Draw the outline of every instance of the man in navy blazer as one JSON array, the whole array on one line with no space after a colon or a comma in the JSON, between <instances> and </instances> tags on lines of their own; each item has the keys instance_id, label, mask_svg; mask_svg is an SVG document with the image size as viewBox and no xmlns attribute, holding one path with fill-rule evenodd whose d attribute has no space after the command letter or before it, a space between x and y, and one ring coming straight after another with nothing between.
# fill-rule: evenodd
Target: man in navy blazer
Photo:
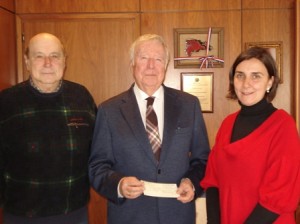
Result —
<instances>
[{"instance_id":1,"label":"man in navy blazer","mask_svg":"<svg viewBox=\"0 0 300 224\"><path fill-rule=\"evenodd\" d=\"M206 129L198 98L187 93L163 86L165 75L169 60L169 52L162 37L154 34L147 34L139 37L132 45L130 49L131 66L135 82L129 90L104 102L99 106L93 139L91 156L89 162L89 173L91 184L96 191L108 199L108 224L195 224L195 199L203 193L199 184L204 175L208 155L210 151ZM146 99L149 95L155 97L153 107L157 115L159 135L161 142L161 150L159 159L155 158L146 130ZM176 192L178 196L172 197L161 195L150 195L145 193L146 181L156 184L165 183L178 185ZM162 192L168 190L163 188Z\"/></svg>"}]
</instances>

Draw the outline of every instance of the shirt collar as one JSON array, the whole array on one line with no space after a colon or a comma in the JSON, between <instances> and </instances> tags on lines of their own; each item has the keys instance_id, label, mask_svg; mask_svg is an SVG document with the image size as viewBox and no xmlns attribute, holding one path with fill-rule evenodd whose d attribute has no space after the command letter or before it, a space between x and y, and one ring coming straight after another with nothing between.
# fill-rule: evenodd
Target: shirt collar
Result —
<instances>
[{"instance_id":1,"label":"shirt collar","mask_svg":"<svg viewBox=\"0 0 300 224\"><path fill-rule=\"evenodd\" d=\"M149 97L146 93L141 90L136 84L135 82L133 89L136 96L137 97L140 99L144 100ZM158 99L162 99L164 91L163 86L161 85L152 96Z\"/></svg>"}]
</instances>

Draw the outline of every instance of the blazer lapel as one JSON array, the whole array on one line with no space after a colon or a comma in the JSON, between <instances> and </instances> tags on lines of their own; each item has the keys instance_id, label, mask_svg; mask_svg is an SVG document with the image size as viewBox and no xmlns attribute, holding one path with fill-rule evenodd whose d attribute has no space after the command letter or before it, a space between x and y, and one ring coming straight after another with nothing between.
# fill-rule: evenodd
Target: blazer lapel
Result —
<instances>
[{"instance_id":1,"label":"blazer lapel","mask_svg":"<svg viewBox=\"0 0 300 224\"><path fill-rule=\"evenodd\" d=\"M162 147L160 162L161 163L167 158L167 154L171 152L169 146L175 133L177 126L180 109L177 103L177 95L175 92L171 91L166 87L164 87L164 98L165 96L164 103L164 129Z\"/></svg>"},{"instance_id":2,"label":"blazer lapel","mask_svg":"<svg viewBox=\"0 0 300 224\"><path fill-rule=\"evenodd\" d=\"M144 150L147 155L153 162L153 163L157 164L146 132L140 113L136 99L135 95L132 87L128 90L128 94L123 98L123 102L120 107L121 112L128 124L137 141L138 141L140 145L142 150Z\"/></svg>"}]
</instances>

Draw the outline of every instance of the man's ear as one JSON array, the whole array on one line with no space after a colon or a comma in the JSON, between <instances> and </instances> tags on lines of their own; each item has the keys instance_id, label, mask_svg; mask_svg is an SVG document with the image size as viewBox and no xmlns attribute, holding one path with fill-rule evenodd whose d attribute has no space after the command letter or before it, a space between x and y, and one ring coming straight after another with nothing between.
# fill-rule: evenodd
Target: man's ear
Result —
<instances>
[{"instance_id":1,"label":"man's ear","mask_svg":"<svg viewBox=\"0 0 300 224\"><path fill-rule=\"evenodd\" d=\"M29 66L30 68L29 63L30 63L28 58L25 54L24 56L24 60L27 70L29 70Z\"/></svg>"}]
</instances>

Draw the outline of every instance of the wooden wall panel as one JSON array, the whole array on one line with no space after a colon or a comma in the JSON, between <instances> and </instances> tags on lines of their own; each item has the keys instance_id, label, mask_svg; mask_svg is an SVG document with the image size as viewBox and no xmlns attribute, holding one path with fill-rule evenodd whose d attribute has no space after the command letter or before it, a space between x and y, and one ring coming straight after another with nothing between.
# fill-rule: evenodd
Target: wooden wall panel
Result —
<instances>
[{"instance_id":1,"label":"wooden wall panel","mask_svg":"<svg viewBox=\"0 0 300 224\"><path fill-rule=\"evenodd\" d=\"M15 10L15 1L13 0L0 0L0 7L2 7L12 12L16 11Z\"/></svg>"},{"instance_id":2,"label":"wooden wall panel","mask_svg":"<svg viewBox=\"0 0 300 224\"><path fill-rule=\"evenodd\" d=\"M68 56L67 59L67 67L65 75L65 79L77 82L86 86L91 92L97 104L112 96L113 96L130 87L133 81L129 69L129 61L128 50L132 42L139 34L139 19L136 14L110 14L108 15L91 15L69 16L25 16L21 17L25 41L22 46L27 46L30 37L40 32L49 32L59 36L65 45ZM28 75L24 71L20 76L22 80L27 79Z\"/></svg>"},{"instance_id":3,"label":"wooden wall panel","mask_svg":"<svg viewBox=\"0 0 300 224\"><path fill-rule=\"evenodd\" d=\"M225 10L240 9L241 7L241 0L209 0L211 1L203 0L171 0L173 1L167 0L163 0L157 1L141 0L141 11L157 11L164 12L177 10L175 11L188 11L209 10Z\"/></svg>"},{"instance_id":4,"label":"wooden wall panel","mask_svg":"<svg viewBox=\"0 0 300 224\"><path fill-rule=\"evenodd\" d=\"M294 8L295 2L295 0L257 0L241 0L243 9L265 9L276 8L280 9L289 8ZM297 1L299 0L296 0Z\"/></svg>"},{"instance_id":5,"label":"wooden wall panel","mask_svg":"<svg viewBox=\"0 0 300 224\"><path fill-rule=\"evenodd\" d=\"M16 76L17 72L16 67L16 43L15 20L15 15L12 13L2 8L0 8L0 49L0 90L6 88L15 84L16 82Z\"/></svg>"},{"instance_id":6,"label":"wooden wall panel","mask_svg":"<svg viewBox=\"0 0 300 224\"><path fill-rule=\"evenodd\" d=\"M294 60L295 55L294 46L295 41L294 16L294 9L267 9L263 10L259 9L257 10L244 10L242 14L242 34L243 38L242 42L245 44L247 42L259 42L282 41L283 45L283 53L282 57L283 61L282 67L283 75L283 83L279 85L276 97L273 102L276 107L285 109L288 112L293 114L292 105L292 101L294 92L293 83L295 71L294 68L295 61Z\"/></svg>"},{"instance_id":7,"label":"wooden wall panel","mask_svg":"<svg viewBox=\"0 0 300 224\"><path fill-rule=\"evenodd\" d=\"M163 36L169 46L171 53L171 58L165 81L165 85L175 88L180 89L180 78L181 72L214 72L214 87L213 91L214 99L213 113L205 113L204 116L209 136L210 145L212 146L218 129L222 120L230 113L238 108L237 102L233 101L229 101L225 98L228 88L228 72L232 63L235 58L241 51L241 34L240 30L241 24L240 20L241 16L240 11L232 10L234 11L207 11L199 13L200 12L182 12L178 13L174 12L166 13L143 13L141 19L142 24L141 33L157 33ZM207 28L210 27L224 27L224 68L217 68L209 69L201 68L183 69L174 68L174 45L173 28Z\"/></svg>"},{"instance_id":8,"label":"wooden wall panel","mask_svg":"<svg viewBox=\"0 0 300 224\"><path fill-rule=\"evenodd\" d=\"M15 0L16 4L16 14L29 13L57 13L92 12L98 13L101 12L137 12L139 9L139 0L62 0L64 1L58 0Z\"/></svg>"}]
</instances>

